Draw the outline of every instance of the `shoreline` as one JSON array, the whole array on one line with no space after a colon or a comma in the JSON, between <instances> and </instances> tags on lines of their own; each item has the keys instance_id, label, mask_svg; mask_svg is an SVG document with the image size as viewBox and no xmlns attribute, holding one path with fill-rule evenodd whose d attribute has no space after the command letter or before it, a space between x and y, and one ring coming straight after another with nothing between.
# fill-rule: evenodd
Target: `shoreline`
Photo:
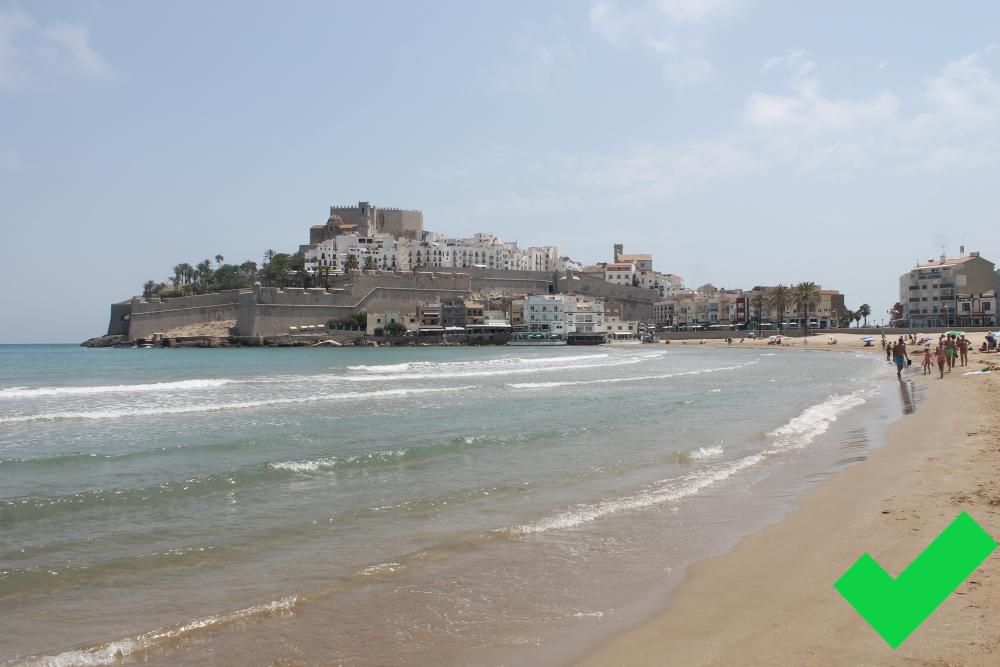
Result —
<instances>
[{"instance_id":1,"label":"shoreline","mask_svg":"<svg viewBox=\"0 0 1000 667\"><path fill-rule=\"evenodd\" d=\"M805 495L781 521L741 540L733 550L693 566L656 616L602 644L575 664L591 667L602 665L712 665L945 664L994 665L1000 652L1000 550L996 551L894 652L833 588L833 583L863 552L868 552L895 577L962 511L968 511L992 536L1000 535L1000 454L997 447L1000 419L989 411L990 399L1000 388L1000 374L962 377L961 373L977 369L986 355L970 355L969 367L956 369L942 381L920 374L916 361L908 378L924 386L925 399L916 412L891 424L885 443L866 460L841 471Z\"/></svg>"}]
</instances>

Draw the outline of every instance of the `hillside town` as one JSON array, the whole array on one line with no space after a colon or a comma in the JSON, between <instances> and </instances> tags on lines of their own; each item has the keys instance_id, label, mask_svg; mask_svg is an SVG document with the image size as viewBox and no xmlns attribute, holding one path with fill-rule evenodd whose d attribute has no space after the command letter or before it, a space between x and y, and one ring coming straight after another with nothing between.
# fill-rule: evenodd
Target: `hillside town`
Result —
<instances>
[{"instance_id":1,"label":"hillside town","mask_svg":"<svg viewBox=\"0 0 1000 667\"><path fill-rule=\"evenodd\" d=\"M260 304L269 303L267 335L305 336L333 330L359 331L376 338L408 336L419 340L460 339L517 344L588 344L654 337L665 332L706 332L747 331L757 334L832 329L871 323L901 327L996 325L998 273L993 263L974 252L920 262L900 278L900 298L891 311L879 317L866 303L851 310L841 292L811 282L743 287L688 286L679 274L655 269L653 254L626 252L623 244L614 244L606 261L585 264L561 253L557 245L524 247L492 233L479 233L464 239L425 229L422 211L380 207L364 201L355 205L330 207L327 222L309 227L309 241L290 254L267 250L261 267L249 260L239 265L226 264L221 254L196 265L178 264L169 283L147 282L141 299L131 301L134 316L142 316L145 306L160 314L162 303L180 298L253 291ZM278 303L308 314L297 319L283 315L279 332L271 314ZM311 316L309 305L327 305L326 318ZM443 286L442 279L463 280L461 289ZM236 316L226 315L220 322L236 324ZM248 335L263 335L260 325L253 333ZM314 302L322 294L327 301Z\"/></svg>"}]
</instances>

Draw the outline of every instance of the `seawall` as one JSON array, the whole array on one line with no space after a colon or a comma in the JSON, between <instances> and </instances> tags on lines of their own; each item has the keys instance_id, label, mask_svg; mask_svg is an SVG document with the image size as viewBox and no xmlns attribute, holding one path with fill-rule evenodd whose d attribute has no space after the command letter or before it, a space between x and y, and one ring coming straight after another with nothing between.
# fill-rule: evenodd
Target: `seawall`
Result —
<instances>
[{"instance_id":1,"label":"seawall","mask_svg":"<svg viewBox=\"0 0 1000 667\"><path fill-rule=\"evenodd\" d=\"M624 319L651 319L653 304L659 299L655 291L635 287L615 285L584 275L482 269L401 272L358 272L330 280L328 288L256 288L169 299L135 297L128 301L112 305L108 334L137 339L183 326L223 320L236 320L234 335L246 338L284 335L291 326L320 325L331 319L342 319L358 311L414 310L418 302L431 302L450 297L470 297L477 294L498 297L528 294L571 292L612 299L621 304Z\"/></svg>"}]
</instances>

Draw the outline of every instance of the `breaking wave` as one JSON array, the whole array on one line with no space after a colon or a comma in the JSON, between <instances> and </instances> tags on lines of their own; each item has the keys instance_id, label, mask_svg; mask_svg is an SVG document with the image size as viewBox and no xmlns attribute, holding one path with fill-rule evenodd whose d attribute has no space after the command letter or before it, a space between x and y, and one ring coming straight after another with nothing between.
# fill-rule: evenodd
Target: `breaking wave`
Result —
<instances>
[{"instance_id":1,"label":"breaking wave","mask_svg":"<svg viewBox=\"0 0 1000 667\"><path fill-rule=\"evenodd\" d=\"M139 635L108 642L97 646L67 651L54 655L29 658L18 664L34 667L58 667L111 665L131 656L156 648L160 644L195 634L203 630L229 624L270 616L292 613L299 600L298 596L289 596L263 604L232 612L208 616L178 624L164 627Z\"/></svg>"},{"instance_id":2,"label":"breaking wave","mask_svg":"<svg viewBox=\"0 0 1000 667\"><path fill-rule=\"evenodd\" d=\"M509 383L509 387L515 389L540 389L573 386L622 383L653 380L666 379L677 377L696 375L723 371L734 370L757 363L757 360L738 365L694 370L674 373L642 376L611 378L605 378L594 380L562 381L527 383Z\"/></svg>"},{"instance_id":3,"label":"breaking wave","mask_svg":"<svg viewBox=\"0 0 1000 667\"><path fill-rule=\"evenodd\" d=\"M153 392L190 391L215 388L236 382L229 379L193 379L180 381L139 384L106 385L69 387L45 387L35 388L15 387L0 389L0 399L9 399L32 398L50 396L85 396L107 394Z\"/></svg>"},{"instance_id":4,"label":"breaking wave","mask_svg":"<svg viewBox=\"0 0 1000 667\"><path fill-rule=\"evenodd\" d=\"M448 362L408 362L396 364L374 365L355 365L345 367L350 371L374 374L397 373L423 370L434 371L439 370L486 367L556 363L563 363L608 358L608 353L583 355L539 357L507 357L495 359Z\"/></svg>"},{"instance_id":5,"label":"breaking wave","mask_svg":"<svg viewBox=\"0 0 1000 667\"><path fill-rule=\"evenodd\" d=\"M460 386L458 387L396 389L365 392L334 393L238 402L216 403L148 408L123 408L76 412L55 412L5 417L0 417L0 425L43 421L116 419L130 417L155 417L169 415L201 413L229 410L238 410L279 405L301 404L326 401L353 400L420 394L465 391L477 388L473 386Z\"/></svg>"},{"instance_id":6,"label":"breaking wave","mask_svg":"<svg viewBox=\"0 0 1000 667\"><path fill-rule=\"evenodd\" d=\"M517 536L535 534L556 530L572 528L618 513L646 508L687 498L710 486L717 484L784 451L805 447L829 429L830 425L844 412L865 403L870 391L858 390L846 395L834 394L821 403L809 407L785 424L767 434L772 445L759 452L747 455L733 461L717 464L674 479L662 480L635 494L576 506L536 521L513 527L502 528L498 531ZM722 447L699 448L704 458L721 455Z\"/></svg>"}]
</instances>

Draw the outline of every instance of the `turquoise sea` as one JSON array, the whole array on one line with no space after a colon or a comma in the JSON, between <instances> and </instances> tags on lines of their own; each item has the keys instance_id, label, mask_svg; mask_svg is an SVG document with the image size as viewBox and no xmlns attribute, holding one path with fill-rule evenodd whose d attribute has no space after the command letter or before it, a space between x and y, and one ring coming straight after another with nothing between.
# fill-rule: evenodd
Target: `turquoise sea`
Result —
<instances>
[{"instance_id":1,"label":"turquoise sea","mask_svg":"<svg viewBox=\"0 0 1000 667\"><path fill-rule=\"evenodd\" d=\"M729 548L742 536L778 519L805 490L880 444L888 424L920 398L876 355L791 349L626 344L591 348L465 348L120 350L0 345L0 664L561 664L660 608L690 563Z\"/></svg>"}]
</instances>

